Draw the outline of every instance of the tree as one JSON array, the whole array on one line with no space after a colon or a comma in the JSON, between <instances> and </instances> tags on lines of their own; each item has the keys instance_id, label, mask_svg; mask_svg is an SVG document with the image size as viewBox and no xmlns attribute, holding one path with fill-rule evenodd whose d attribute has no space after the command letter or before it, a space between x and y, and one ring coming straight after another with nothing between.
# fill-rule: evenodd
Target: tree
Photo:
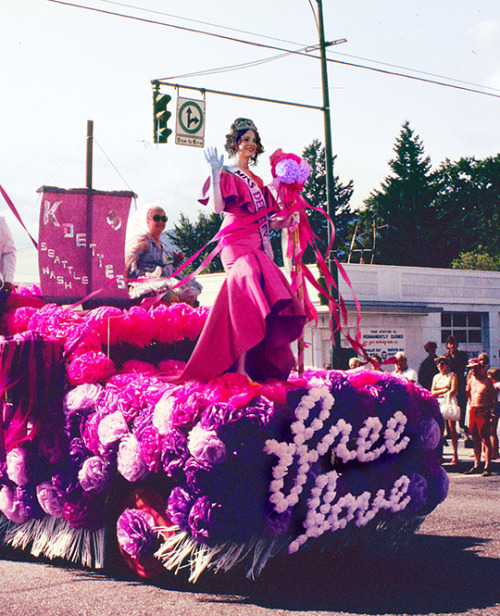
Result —
<instances>
[{"instance_id":1,"label":"tree","mask_svg":"<svg viewBox=\"0 0 500 616\"><path fill-rule=\"evenodd\" d=\"M451 265L451 268L456 269L479 270L488 271L500 271L500 257L498 254L494 256L487 253L482 246L478 246L478 249L473 251L460 253L457 259L454 259Z\"/></svg>"},{"instance_id":2,"label":"tree","mask_svg":"<svg viewBox=\"0 0 500 616\"><path fill-rule=\"evenodd\" d=\"M184 214L180 215L179 223L175 225L175 230L169 233L169 237L181 251L185 254L187 258L193 255L207 244L218 232L221 224L221 215L212 212L208 215L199 210L198 220L193 224ZM193 271L200 266L204 259L212 250L215 246L215 243L211 243L194 261L188 270ZM211 272L218 272L223 271L222 263L218 254L207 266L206 271Z\"/></svg>"},{"instance_id":3,"label":"tree","mask_svg":"<svg viewBox=\"0 0 500 616\"><path fill-rule=\"evenodd\" d=\"M437 216L437 233L436 250L439 254L441 267L448 267L453 260L460 259L459 254L472 253L498 255L500 244L500 155L477 161L474 157L462 158L457 162L445 161L435 173L436 196L434 205Z\"/></svg>"},{"instance_id":4,"label":"tree","mask_svg":"<svg viewBox=\"0 0 500 616\"><path fill-rule=\"evenodd\" d=\"M319 140L315 140L304 150L302 156L309 164L311 168L311 173L306 183L302 194L309 204L327 211L326 168L326 162L325 149ZM348 246L348 238L355 216L351 210L350 201L353 191L353 181L351 180L345 185L341 183L338 176L334 176L334 191L335 213L333 221L335 226L335 246L339 260L345 260ZM319 212L308 209L307 213L312 230L318 237L320 250L324 253L328 244L328 223L326 217ZM314 262L315 258L312 249L308 248L304 257L304 262L309 263Z\"/></svg>"},{"instance_id":5,"label":"tree","mask_svg":"<svg viewBox=\"0 0 500 616\"><path fill-rule=\"evenodd\" d=\"M422 141L414 133L407 120L403 125L394 147L395 157L388 162L393 174L385 179L381 186L381 190L372 192L370 196L365 202L365 209L360 214L359 221L364 231L370 232L374 225L383 229L376 247L375 261L383 264L401 265L434 266L435 262L433 253L434 231L436 217L433 199L434 193L430 158L425 156Z\"/></svg>"}]
</instances>

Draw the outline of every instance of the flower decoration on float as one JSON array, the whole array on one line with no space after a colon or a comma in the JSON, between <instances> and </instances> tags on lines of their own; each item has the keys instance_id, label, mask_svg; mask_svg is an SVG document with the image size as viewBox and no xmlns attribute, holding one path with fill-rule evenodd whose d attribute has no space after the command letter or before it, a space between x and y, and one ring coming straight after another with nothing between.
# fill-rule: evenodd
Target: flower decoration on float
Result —
<instances>
[{"instance_id":1,"label":"flower decoration on float","mask_svg":"<svg viewBox=\"0 0 500 616\"><path fill-rule=\"evenodd\" d=\"M292 153L284 153L281 149L277 149L270 157L271 171L273 178L273 185L277 192L279 201L284 207L288 209L294 205L306 182L310 174L311 170L307 161Z\"/></svg>"}]
</instances>

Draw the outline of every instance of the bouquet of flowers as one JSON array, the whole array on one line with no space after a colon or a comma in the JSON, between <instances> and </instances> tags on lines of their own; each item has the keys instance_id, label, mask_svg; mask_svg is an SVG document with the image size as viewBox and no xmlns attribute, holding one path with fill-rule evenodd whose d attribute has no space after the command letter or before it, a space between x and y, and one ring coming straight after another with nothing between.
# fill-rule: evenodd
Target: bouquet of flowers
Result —
<instances>
[{"instance_id":1,"label":"bouquet of flowers","mask_svg":"<svg viewBox=\"0 0 500 616\"><path fill-rule=\"evenodd\" d=\"M277 191L279 202L288 209L294 205L310 174L311 170L309 164L303 159L292 153L285 153L279 148L270 157L272 175L274 179L273 184Z\"/></svg>"}]
</instances>

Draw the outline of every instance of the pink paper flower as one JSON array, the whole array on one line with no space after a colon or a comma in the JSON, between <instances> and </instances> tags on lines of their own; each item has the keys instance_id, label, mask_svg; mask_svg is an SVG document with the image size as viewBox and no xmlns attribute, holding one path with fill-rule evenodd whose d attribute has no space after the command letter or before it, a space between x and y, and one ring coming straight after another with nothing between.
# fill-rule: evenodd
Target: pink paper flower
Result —
<instances>
[{"instance_id":1,"label":"pink paper flower","mask_svg":"<svg viewBox=\"0 0 500 616\"><path fill-rule=\"evenodd\" d=\"M78 385L84 383L94 383L98 382L105 383L116 371L113 361L107 357L104 353L100 352L91 351L75 357L71 361L67 368L68 379L72 385Z\"/></svg>"},{"instance_id":2,"label":"pink paper flower","mask_svg":"<svg viewBox=\"0 0 500 616\"><path fill-rule=\"evenodd\" d=\"M138 306L132 306L129 311L125 311L122 326L121 339L126 342L135 346L141 347L145 347L149 345L153 338L153 320L147 310Z\"/></svg>"},{"instance_id":3,"label":"pink paper flower","mask_svg":"<svg viewBox=\"0 0 500 616\"><path fill-rule=\"evenodd\" d=\"M138 373L147 376L154 376L158 374L158 370L153 364L135 359L131 359L124 362L122 367L119 373Z\"/></svg>"},{"instance_id":4,"label":"pink paper flower","mask_svg":"<svg viewBox=\"0 0 500 616\"><path fill-rule=\"evenodd\" d=\"M87 327L97 333L102 344L106 344L115 345L122 337L122 333L124 316L123 312L119 308L111 306L103 306L89 311L86 316L85 320Z\"/></svg>"}]
</instances>

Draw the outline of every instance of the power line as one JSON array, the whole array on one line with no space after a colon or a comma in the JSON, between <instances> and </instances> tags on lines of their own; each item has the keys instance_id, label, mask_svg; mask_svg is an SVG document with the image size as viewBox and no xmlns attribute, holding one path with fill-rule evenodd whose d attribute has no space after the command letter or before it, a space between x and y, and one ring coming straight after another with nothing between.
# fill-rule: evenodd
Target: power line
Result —
<instances>
[{"instance_id":1,"label":"power line","mask_svg":"<svg viewBox=\"0 0 500 616\"><path fill-rule=\"evenodd\" d=\"M261 48L271 49L277 51L304 56L309 58L320 59L320 57L301 50L290 50L272 45L227 36L187 27L144 18L106 10L79 4L70 3L63 0L47 0L50 2L72 7L123 18L180 30L192 33L204 35ZM384 74L422 82L458 90L492 97L496 98L500 98L500 94L496 94L472 88L444 82L431 79L364 65L331 58L327 58L328 62L354 68L358 68Z\"/></svg>"},{"instance_id":2,"label":"power line","mask_svg":"<svg viewBox=\"0 0 500 616\"><path fill-rule=\"evenodd\" d=\"M307 47L304 43L296 43L298 42L244 30L204 21L191 18L187 18L173 14L113 0L98 0L107 4L115 5L151 13L189 22L196 23L229 31L252 35L261 38L294 45L302 45L304 49ZM500 92L500 89L455 78L448 77L443 75L390 63L385 62L351 54L327 50L327 53L335 54L341 56L354 59L399 69L464 84L498 92ZM308 0L317 28L318 26L317 16L311 0ZM181 75L178 77L185 77L189 75ZM189 76L196 76L195 72ZM207 72L202 73L199 74L211 74ZM247 67L242 65L242 69Z\"/></svg>"}]
</instances>

